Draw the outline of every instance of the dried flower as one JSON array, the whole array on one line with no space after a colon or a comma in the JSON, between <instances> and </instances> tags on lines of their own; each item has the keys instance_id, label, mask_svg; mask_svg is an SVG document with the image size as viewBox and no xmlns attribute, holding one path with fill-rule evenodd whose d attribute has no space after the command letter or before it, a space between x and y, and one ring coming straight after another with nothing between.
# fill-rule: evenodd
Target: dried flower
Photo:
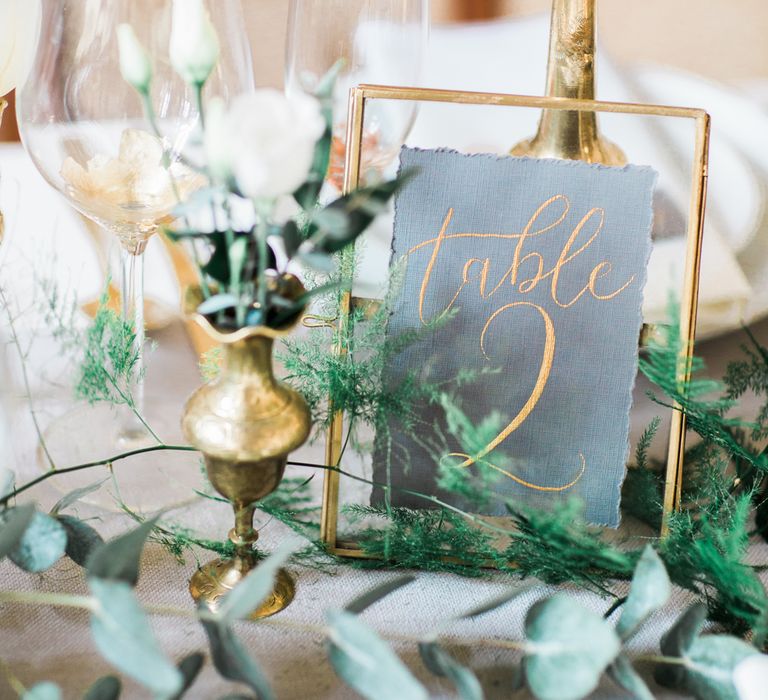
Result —
<instances>
[{"instance_id":1,"label":"dried flower","mask_svg":"<svg viewBox=\"0 0 768 700\"><path fill-rule=\"evenodd\" d=\"M61 174L73 199L93 215L110 221L121 220L136 222L157 220L168 214L177 201L174 193L172 175L181 194L187 194L201 184L199 178L182 166L175 164L171 173L163 164L163 148L159 140L148 132L136 129L125 129L122 134L117 158L111 158L103 154L96 155L83 166L70 157L66 159L62 167Z\"/></svg>"},{"instance_id":2,"label":"dried flower","mask_svg":"<svg viewBox=\"0 0 768 700\"><path fill-rule=\"evenodd\" d=\"M148 94L152 73L152 67L150 58L146 50L139 41L134 30L130 25L124 23L117 26L117 34L119 50L120 70L123 77L131 86L144 95Z\"/></svg>"},{"instance_id":3,"label":"dried flower","mask_svg":"<svg viewBox=\"0 0 768 700\"><path fill-rule=\"evenodd\" d=\"M173 0L172 26L169 50L171 62L174 68L189 85L203 86L218 60L220 49L218 38L203 0Z\"/></svg>"}]
</instances>

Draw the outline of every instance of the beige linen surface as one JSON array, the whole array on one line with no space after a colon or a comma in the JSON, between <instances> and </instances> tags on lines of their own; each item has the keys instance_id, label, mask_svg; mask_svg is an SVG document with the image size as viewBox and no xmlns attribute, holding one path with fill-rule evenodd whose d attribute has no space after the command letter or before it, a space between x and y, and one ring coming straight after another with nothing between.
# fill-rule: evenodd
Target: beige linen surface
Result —
<instances>
[{"instance_id":1,"label":"beige linen surface","mask_svg":"<svg viewBox=\"0 0 768 700\"><path fill-rule=\"evenodd\" d=\"M340 683L327 663L323 640L318 634L282 627L281 622L322 626L325 612L396 574L389 572L365 572L346 566L322 571L292 565L299 586L295 602L271 623L240 623L237 630L252 655L260 661L279 698L286 700L352 698L356 695ZM27 685L46 678L62 685L66 698L78 698L89 684L111 669L93 648L86 611L49 607L0 605L0 656ZM363 618L380 632L419 637L433 628L435 622L495 596L515 583L500 574L481 579L468 579L449 574L417 573L417 581L367 610ZM553 589L541 587L502 609L475 620L452 626L450 648L457 658L477 671L490 700L510 698L512 652L480 646L478 638L521 639L524 611L537 599ZM182 565L157 544L149 544L144 556L138 594L143 603L192 610L186 584L196 565L192 555ZM81 570L66 559L50 571L36 576L22 572L7 562L0 563L0 589L88 594ZM153 627L166 654L179 662L186 654L207 649L201 625L188 617L153 617ZM157 338L160 345L153 366L175 367L174 379L182 385L194 380L194 358L185 347L180 328L170 328ZM668 606L653 617L631 646L635 653L653 653L661 635L693 597L678 588ZM230 516L225 506L201 502L185 513L170 515L190 524L205 537L220 537L230 525ZM427 675L412 644L398 643L396 649L415 674L428 685L433 697L454 697L449 686ZM218 677L209 661L189 698L218 698L238 688ZM93 523L105 536L112 536L131 524L123 515L96 513L86 506L78 506L79 516L97 515L101 520ZM725 357L734 353L735 340L729 337L703 347L719 372ZM264 547L270 548L290 534L273 520L262 529ZM574 600L602 613L611 601L570 588ZM34 493L43 507L50 506L67 485L63 478L56 490L47 484ZM626 696L607 680L593 696L602 700L618 700ZM768 562L768 545L754 543L748 558L751 563ZM149 698L139 686L129 681L124 698ZM0 699L15 697L5 682L0 679ZM762 340L768 341L768 323L757 328ZM659 698L678 697L652 685ZM304 457L319 459L318 450L305 450ZM16 426L29 430L29 422L22 418ZM623 584L614 588L619 595L627 591ZM35 468L27 466L26 478L36 473ZM29 445L35 444L30 432L26 433ZM529 698L526 691L514 697ZM641 668L648 679L649 667ZM128 462L117 469L130 469Z\"/></svg>"}]
</instances>

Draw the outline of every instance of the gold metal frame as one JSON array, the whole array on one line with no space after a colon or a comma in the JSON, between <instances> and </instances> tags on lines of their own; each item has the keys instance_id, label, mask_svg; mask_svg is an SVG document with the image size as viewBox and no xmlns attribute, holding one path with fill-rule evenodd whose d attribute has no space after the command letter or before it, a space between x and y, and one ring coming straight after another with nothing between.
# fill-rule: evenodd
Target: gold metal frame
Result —
<instances>
[{"instance_id":1,"label":"gold metal frame","mask_svg":"<svg viewBox=\"0 0 768 700\"><path fill-rule=\"evenodd\" d=\"M368 85L362 85L350 91L346 141L348 145L346 153L344 188L346 193L359 185L363 132L366 103L371 100L390 100L537 108L548 110L591 111L601 113L619 113L693 120L696 128L693 167L693 176L688 220L686 258L680 313L680 331L684 349L679 360L679 378L682 383L689 378L696 324L700 260L707 182L710 118L706 111L692 108L505 94ZM340 556L364 558L364 554L354 541L342 541L337 538L340 475L334 471L326 471L323 492L323 504L321 518L321 538L331 552ZM680 410L673 410L667 459L663 504L664 518L680 505L685 437L685 417ZM337 467L342 452L343 430L343 415L336 411L327 435L325 459L327 465ZM345 294L342 299L337 322L342 329L348 322L352 301L350 294Z\"/></svg>"}]
</instances>

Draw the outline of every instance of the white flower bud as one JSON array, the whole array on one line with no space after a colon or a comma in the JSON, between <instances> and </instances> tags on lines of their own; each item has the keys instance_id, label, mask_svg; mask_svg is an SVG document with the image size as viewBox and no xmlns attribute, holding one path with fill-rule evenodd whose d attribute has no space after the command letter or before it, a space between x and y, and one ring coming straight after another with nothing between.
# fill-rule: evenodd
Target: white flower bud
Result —
<instances>
[{"instance_id":1,"label":"white flower bud","mask_svg":"<svg viewBox=\"0 0 768 700\"><path fill-rule=\"evenodd\" d=\"M40 29L41 8L39 0L0 0L0 97L11 91L25 80L32 63L37 46L37 41Z\"/></svg>"},{"instance_id":2,"label":"white flower bud","mask_svg":"<svg viewBox=\"0 0 768 700\"><path fill-rule=\"evenodd\" d=\"M119 53L120 69L123 78L138 91L144 94L148 93L152 74L152 67L149 55L138 39L133 28L124 23L117 26L117 33Z\"/></svg>"},{"instance_id":3,"label":"white flower bud","mask_svg":"<svg viewBox=\"0 0 768 700\"><path fill-rule=\"evenodd\" d=\"M218 37L202 0L173 0L172 25L169 52L172 65L187 84L200 86L204 84L218 61L220 49Z\"/></svg>"}]
</instances>

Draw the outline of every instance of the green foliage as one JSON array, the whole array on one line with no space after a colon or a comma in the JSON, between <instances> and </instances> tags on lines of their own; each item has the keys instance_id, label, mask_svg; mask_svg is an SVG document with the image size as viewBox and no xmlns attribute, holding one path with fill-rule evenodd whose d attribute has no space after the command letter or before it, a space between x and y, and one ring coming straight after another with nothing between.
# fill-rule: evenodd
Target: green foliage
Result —
<instances>
[{"instance_id":1,"label":"green foliage","mask_svg":"<svg viewBox=\"0 0 768 700\"><path fill-rule=\"evenodd\" d=\"M50 568L64 556L67 543L67 535L65 529L56 519L36 511L28 524L16 547L8 556L16 565L28 572L36 573L44 571Z\"/></svg>"},{"instance_id":2,"label":"green foliage","mask_svg":"<svg viewBox=\"0 0 768 700\"><path fill-rule=\"evenodd\" d=\"M275 697L262 670L235 635L231 627L216 620L204 606L200 610L209 614L200 618L208 638L213 662L220 675L226 679L246 684L255 692L259 700L271 700Z\"/></svg>"},{"instance_id":3,"label":"green foliage","mask_svg":"<svg viewBox=\"0 0 768 700\"><path fill-rule=\"evenodd\" d=\"M88 559L86 566L88 576L103 580L123 582L131 586L135 586L138 580L141 554L146 540L157 522L157 517L143 523L136 528L98 547Z\"/></svg>"},{"instance_id":4,"label":"green foliage","mask_svg":"<svg viewBox=\"0 0 768 700\"><path fill-rule=\"evenodd\" d=\"M7 509L2 512L2 520L0 530L0 559L10 555L18 546L24 534L35 515L36 512L33 504L24 504L26 505Z\"/></svg>"},{"instance_id":5,"label":"green foliage","mask_svg":"<svg viewBox=\"0 0 768 700\"><path fill-rule=\"evenodd\" d=\"M405 575L392 579L381 584L354 599L344 606L344 610L353 614L359 614L386 596L393 592L414 581L415 577L411 575Z\"/></svg>"},{"instance_id":6,"label":"green foliage","mask_svg":"<svg viewBox=\"0 0 768 700\"><path fill-rule=\"evenodd\" d=\"M236 588L226 595L216 611L217 620L224 625L233 624L236 620L247 618L267 597L272 591L276 576L281 567L296 549L294 542L283 545L274 553L260 562L258 566L246 576Z\"/></svg>"},{"instance_id":7,"label":"green foliage","mask_svg":"<svg viewBox=\"0 0 768 700\"><path fill-rule=\"evenodd\" d=\"M358 560L354 565L363 568L398 568L407 569L418 568L430 571L446 571L471 576L484 575L484 567L493 562L504 568L506 564L493 544L493 538L487 530L473 526L461 515L444 509L424 510L371 506L349 505L343 510L352 517L373 517L383 522L382 526L368 526L355 533L359 546L370 559Z\"/></svg>"},{"instance_id":8,"label":"green foliage","mask_svg":"<svg viewBox=\"0 0 768 700\"><path fill-rule=\"evenodd\" d=\"M183 681L181 690L173 697L173 700L179 700L194 683L198 676L205 662L205 656L201 653L197 652L191 654L184 658L178 666L179 671L182 675Z\"/></svg>"},{"instance_id":9,"label":"green foliage","mask_svg":"<svg viewBox=\"0 0 768 700\"><path fill-rule=\"evenodd\" d=\"M368 700L427 700L428 696L426 691L392 650L375 632L357 618L354 614L344 611L332 611L327 615L329 626L329 659L338 676L348 685Z\"/></svg>"},{"instance_id":10,"label":"green foliage","mask_svg":"<svg viewBox=\"0 0 768 700\"><path fill-rule=\"evenodd\" d=\"M686 416L688 428L698 434L707 444L721 448L730 458L738 458L760 471L768 470L768 457L745 446L734 435L734 429L747 427L754 428L756 424L725 416L735 405L735 401L727 396L720 396L723 386L720 382L701 376L704 369L704 362L695 355L687 364L680 361L684 348L678 323L671 323L662 327L662 337L649 345L646 357L640 357L639 364L640 371L663 392L668 401L654 397L661 405L670 405L669 401L674 402ZM673 307L670 311L671 319L680 316ZM682 380L686 373L691 374L688 381Z\"/></svg>"},{"instance_id":11,"label":"green foliage","mask_svg":"<svg viewBox=\"0 0 768 700\"><path fill-rule=\"evenodd\" d=\"M359 428L363 426L374 429L379 439L387 441L392 424L411 435L426 427L420 417L422 407L427 403L436 403L445 393L472 383L482 372L462 370L450 382L436 382L417 370L410 371L397 381L387 376L387 369L395 358L407 348L430 336L436 329L450 322L454 315L447 314L432 320L421 328L394 334L387 333L388 323L400 292L403 270L401 266L392 271L387 294L381 302L357 305L352 309L347 324L337 324L337 296L328 294L318 297L313 311L317 316L331 319L328 327L315 329L312 333L286 339L284 348L277 355L286 372L286 380L303 394L309 405L316 426L320 429L327 427L337 411L342 411L349 424L350 437L353 442Z\"/></svg>"},{"instance_id":12,"label":"green foliage","mask_svg":"<svg viewBox=\"0 0 768 700\"><path fill-rule=\"evenodd\" d=\"M765 398L756 418L756 424L752 432L752 437L755 441L766 436L768 423L768 351L761 345L748 327L743 328L748 337L749 345L743 344L741 348L744 355L743 359L731 362L727 367L724 381L728 389L727 394L728 399L735 401L740 398L749 390Z\"/></svg>"},{"instance_id":13,"label":"green foliage","mask_svg":"<svg viewBox=\"0 0 768 700\"><path fill-rule=\"evenodd\" d=\"M729 625L732 630L743 632L752 627L760 640L765 637L765 617L768 606L765 589L755 571L744 563L748 540L749 496L740 496L729 509L723 508L718 517L706 514L695 518L691 513L683 512L672 515L669 520L670 535L660 543L660 552L667 565L672 581L700 594L707 603L713 618Z\"/></svg>"},{"instance_id":14,"label":"green foliage","mask_svg":"<svg viewBox=\"0 0 768 700\"><path fill-rule=\"evenodd\" d=\"M662 685L691 693L700 700L738 700L738 695L733 684L733 673L740 662L759 653L751 646L735 638L722 635L700 635L706 616L706 610L703 605L697 604L685 611L661 641L661 650L668 658L679 659L680 663L657 666L655 680Z\"/></svg>"},{"instance_id":15,"label":"green foliage","mask_svg":"<svg viewBox=\"0 0 768 700\"><path fill-rule=\"evenodd\" d=\"M106 290L102 295L95 317L82 338L81 356L75 388L75 396L92 404L103 401L125 405L134 408L133 398L127 390L139 358L139 350L135 343L135 332L130 323L121 319L119 315L107 307L108 295Z\"/></svg>"},{"instance_id":16,"label":"green foliage","mask_svg":"<svg viewBox=\"0 0 768 700\"><path fill-rule=\"evenodd\" d=\"M629 579L640 552L627 551L602 540L599 528L587 525L584 520L582 504L576 500L570 500L550 510L540 510L517 504L508 503L508 509L516 530L511 536L511 542L505 552L505 557L516 564L521 576L532 576L553 584L574 582L591 589L604 591L610 579Z\"/></svg>"},{"instance_id":17,"label":"green foliage","mask_svg":"<svg viewBox=\"0 0 768 700\"><path fill-rule=\"evenodd\" d=\"M617 685L627 691L636 700L654 700L654 697L644 681L636 672L627 656L623 654L619 654L611 665L607 668L607 674Z\"/></svg>"},{"instance_id":18,"label":"green foliage","mask_svg":"<svg viewBox=\"0 0 768 700\"><path fill-rule=\"evenodd\" d=\"M526 637L531 643L526 652L524 667L527 683L532 692L541 700L577 700L586 696L596 688L602 674L618 655L621 648L621 642L611 626L599 616L578 606L566 594L558 594L533 605L526 616L525 627Z\"/></svg>"},{"instance_id":19,"label":"green foliage","mask_svg":"<svg viewBox=\"0 0 768 700\"><path fill-rule=\"evenodd\" d=\"M64 495L51 509L50 514L55 517L62 511L73 505L86 496L100 489L107 479L104 479L84 487L76 489Z\"/></svg>"},{"instance_id":20,"label":"green foliage","mask_svg":"<svg viewBox=\"0 0 768 700\"><path fill-rule=\"evenodd\" d=\"M436 484L440 489L462 496L470 506L480 510L486 509L494 498L494 485L499 481L500 471L491 469L488 465L490 461L503 468L507 466L503 455L492 453L485 459L476 460L471 469L449 459L441 460L438 464L438 474ZM506 421L498 412L490 413L477 426L463 413L456 401L444 393L440 397L440 403L444 411L449 433L457 439L465 453L473 457L479 454L499 433Z\"/></svg>"},{"instance_id":21,"label":"green foliage","mask_svg":"<svg viewBox=\"0 0 768 700\"><path fill-rule=\"evenodd\" d=\"M20 700L62 700L62 694L60 688L55 684L51 682L43 682L37 684L25 692Z\"/></svg>"},{"instance_id":22,"label":"green foliage","mask_svg":"<svg viewBox=\"0 0 768 700\"><path fill-rule=\"evenodd\" d=\"M99 533L87 523L72 516L66 515L59 515L57 519L64 529L67 535L66 554L77 564L84 568L92 553L105 542Z\"/></svg>"},{"instance_id":23,"label":"green foliage","mask_svg":"<svg viewBox=\"0 0 768 700\"><path fill-rule=\"evenodd\" d=\"M468 668L459 663L435 642L420 642L419 647L419 653L426 668L436 676L448 678L455 687L461 700L483 700L484 696L481 684L473 672Z\"/></svg>"},{"instance_id":24,"label":"green foliage","mask_svg":"<svg viewBox=\"0 0 768 700\"><path fill-rule=\"evenodd\" d=\"M104 676L96 681L87 691L82 700L116 700L119 698L122 688L121 680L114 676Z\"/></svg>"},{"instance_id":25,"label":"green foliage","mask_svg":"<svg viewBox=\"0 0 768 700\"><path fill-rule=\"evenodd\" d=\"M671 593L671 584L663 563L653 548L649 545L644 550L635 569L628 597L622 608L622 613L616 628L616 632L623 641L630 639L648 616L666 603Z\"/></svg>"},{"instance_id":26,"label":"green foliage","mask_svg":"<svg viewBox=\"0 0 768 700\"><path fill-rule=\"evenodd\" d=\"M94 643L103 657L121 671L139 682L161 697L170 697L179 692L183 683L181 673L163 654L154 637L148 620L129 584L119 580L105 580L90 577L89 584L96 603L91 619L91 627Z\"/></svg>"}]
</instances>

